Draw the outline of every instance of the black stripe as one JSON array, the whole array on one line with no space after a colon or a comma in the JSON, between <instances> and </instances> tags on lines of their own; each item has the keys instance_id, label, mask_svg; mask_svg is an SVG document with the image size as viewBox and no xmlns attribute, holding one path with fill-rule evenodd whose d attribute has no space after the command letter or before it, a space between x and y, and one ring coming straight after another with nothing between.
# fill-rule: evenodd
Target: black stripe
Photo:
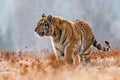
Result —
<instances>
[{"instance_id":1,"label":"black stripe","mask_svg":"<svg viewBox=\"0 0 120 80\"><path fill-rule=\"evenodd\" d=\"M64 44L67 38L66 33L65 31L63 39L62 44Z\"/></svg>"},{"instance_id":2,"label":"black stripe","mask_svg":"<svg viewBox=\"0 0 120 80\"><path fill-rule=\"evenodd\" d=\"M53 41L58 42L60 41L60 37L62 34L62 30L60 28L56 27L55 35L57 35L54 37L58 37Z\"/></svg>"},{"instance_id":3,"label":"black stripe","mask_svg":"<svg viewBox=\"0 0 120 80\"><path fill-rule=\"evenodd\" d=\"M93 45L95 48L97 43L96 39L93 39Z\"/></svg>"},{"instance_id":4,"label":"black stripe","mask_svg":"<svg viewBox=\"0 0 120 80\"><path fill-rule=\"evenodd\" d=\"M55 49L59 51L61 56L64 56L64 52L59 49L60 48L55 47Z\"/></svg>"},{"instance_id":5,"label":"black stripe","mask_svg":"<svg viewBox=\"0 0 120 80\"><path fill-rule=\"evenodd\" d=\"M83 28L82 32L83 30L83 36L86 40L87 36L88 35L90 35L86 33L89 33L86 28L86 26L81 27Z\"/></svg>"},{"instance_id":6,"label":"black stripe","mask_svg":"<svg viewBox=\"0 0 120 80\"><path fill-rule=\"evenodd\" d=\"M68 27L70 27L72 31L71 32L72 35L71 36L68 42L65 43L64 41L64 46L66 46L69 42L70 44L71 39L72 41L73 35L73 29L71 25ZM66 38L67 40L67 35ZM66 41L66 40L65 39L65 41Z\"/></svg>"},{"instance_id":7,"label":"black stripe","mask_svg":"<svg viewBox=\"0 0 120 80\"><path fill-rule=\"evenodd\" d=\"M55 47L55 49L61 52L62 52L59 48Z\"/></svg>"},{"instance_id":8,"label":"black stripe","mask_svg":"<svg viewBox=\"0 0 120 80\"><path fill-rule=\"evenodd\" d=\"M86 31L85 33L84 23L83 25L80 21L79 23L80 27L78 28L80 28L81 40L81 48L83 46L84 49L84 45L85 41L82 39L85 39L85 35Z\"/></svg>"},{"instance_id":9,"label":"black stripe","mask_svg":"<svg viewBox=\"0 0 120 80\"><path fill-rule=\"evenodd\" d=\"M81 29L81 48L83 46L84 40L83 42L83 38L84 34L83 36L84 33Z\"/></svg>"},{"instance_id":10,"label":"black stripe","mask_svg":"<svg viewBox=\"0 0 120 80\"><path fill-rule=\"evenodd\" d=\"M59 35L58 39L58 43L60 41L62 33L62 30L60 28L56 27L58 30L59 31L57 35Z\"/></svg>"}]
</instances>

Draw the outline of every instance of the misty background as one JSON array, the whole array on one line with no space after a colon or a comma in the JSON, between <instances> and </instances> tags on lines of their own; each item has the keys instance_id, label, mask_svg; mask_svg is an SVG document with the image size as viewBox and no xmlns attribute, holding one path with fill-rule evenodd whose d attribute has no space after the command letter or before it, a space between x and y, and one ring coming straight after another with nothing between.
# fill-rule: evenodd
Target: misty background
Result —
<instances>
[{"instance_id":1,"label":"misty background","mask_svg":"<svg viewBox=\"0 0 120 80\"><path fill-rule=\"evenodd\" d=\"M11 50L24 49L26 46L30 49L44 49L49 48L47 49L52 49L52 47L51 42L49 37L45 37L39 38L35 36L34 28L36 27L37 23L37 22L40 18L42 14L43 13L50 14L63 17L64 18L70 21L74 21L76 19L80 19L85 20L92 26L94 34L95 35L97 40L104 45L104 41L107 40L110 42L113 47L119 47L120 41L120 0L0 0L0 48L6 50Z\"/></svg>"}]
</instances>

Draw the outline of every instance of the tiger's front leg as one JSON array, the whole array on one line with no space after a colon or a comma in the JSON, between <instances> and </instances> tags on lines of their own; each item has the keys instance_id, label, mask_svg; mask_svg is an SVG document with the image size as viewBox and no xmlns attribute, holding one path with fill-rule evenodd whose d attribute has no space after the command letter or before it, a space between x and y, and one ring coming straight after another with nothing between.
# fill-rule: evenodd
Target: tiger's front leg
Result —
<instances>
[{"instance_id":1,"label":"tiger's front leg","mask_svg":"<svg viewBox=\"0 0 120 80\"><path fill-rule=\"evenodd\" d=\"M55 48L55 55L58 62L58 63L62 61L64 62L64 52L58 48Z\"/></svg>"}]
</instances>

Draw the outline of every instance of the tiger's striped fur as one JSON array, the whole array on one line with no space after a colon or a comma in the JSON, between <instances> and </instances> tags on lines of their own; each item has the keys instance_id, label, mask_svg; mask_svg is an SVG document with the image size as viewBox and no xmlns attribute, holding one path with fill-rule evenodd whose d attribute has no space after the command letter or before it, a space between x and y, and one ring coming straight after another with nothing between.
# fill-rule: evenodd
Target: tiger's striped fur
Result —
<instances>
[{"instance_id":1,"label":"tiger's striped fur","mask_svg":"<svg viewBox=\"0 0 120 80\"><path fill-rule=\"evenodd\" d=\"M92 30L91 26L86 22L81 20L77 20L72 22L68 21L63 18L56 16L48 15L48 16L44 14L43 14L41 19L39 21L36 28L35 29L35 33L36 31L39 36L50 36L51 38L52 44L53 42L53 47L55 51L57 60L61 60L65 61L70 64L72 64L74 59L73 59L76 52L79 52L79 54L76 54L80 56L81 61L85 61L85 62L89 61L90 57L89 57L91 50L92 45L98 49L100 50L107 51L111 48L109 47L105 47L100 45L102 44L99 44L95 38L93 33ZM106 42L107 46L109 46L109 42L108 45L106 40Z\"/></svg>"}]
</instances>

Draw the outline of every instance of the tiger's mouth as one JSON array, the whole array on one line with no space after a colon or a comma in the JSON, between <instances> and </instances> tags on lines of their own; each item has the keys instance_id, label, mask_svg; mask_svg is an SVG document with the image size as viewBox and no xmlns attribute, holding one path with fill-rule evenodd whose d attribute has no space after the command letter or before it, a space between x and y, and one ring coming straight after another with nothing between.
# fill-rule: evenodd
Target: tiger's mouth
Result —
<instances>
[{"instance_id":1,"label":"tiger's mouth","mask_svg":"<svg viewBox=\"0 0 120 80\"><path fill-rule=\"evenodd\" d=\"M41 37L45 36L45 32L42 30L37 30L39 31L34 31Z\"/></svg>"},{"instance_id":2,"label":"tiger's mouth","mask_svg":"<svg viewBox=\"0 0 120 80\"><path fill-rule=\"evenodd\" d=\"M43 37L45 33L43 32L37 32L38 35L42 37L42 35Z\"/></svg>"},{"instance_id":3,"label":"tiger's mouth","mask_svg":"<svg viewBox=\"0 0 120 80\"><path fill-rule=\"evenodd\" d=\"M50 36L51 34L51 29L47 29L46 28L36 31L35 32L41 37L46 36Z\"/></svg>"}]
</instances>

